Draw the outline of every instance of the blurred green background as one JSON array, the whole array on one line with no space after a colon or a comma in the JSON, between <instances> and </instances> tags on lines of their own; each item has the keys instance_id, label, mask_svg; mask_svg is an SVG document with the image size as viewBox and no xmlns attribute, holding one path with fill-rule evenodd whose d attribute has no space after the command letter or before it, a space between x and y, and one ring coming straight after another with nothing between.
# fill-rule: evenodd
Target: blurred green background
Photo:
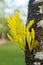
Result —
<instances>
[{"instance_id":1,"label":"blurred green background","mask_svg":"<svg viewBox=\"0 0 43 65\"><path fill-rule=\"evenodd\" d=\"M25 65L24 57L24 53L21 49L14 45L1 45L0 48L0 65Z\"/></svg>"},{"instance_id":2,"label":"blurred green background","mask_svg":"<svg viewBox=\"0 0 43 65\"><path fill-rule=\"evenodd\" d=\"M26 2L29 0L24 1L26 0L21 0L21 3L20 0L0 0L0 65L25 65L25 60L24 56L25 56L23 51L18 47L15 45L13 44L15 43L10 42L7 37L7 33L9 32L9 29L7 25L7 18L8 16L12 17L12 15L14 15L16 11L17 9L21 18L21 20L23 20L25 24L26 22L26 18L27 12L26 14L27 10L26 8L27 8Z\"/></svg>"}]
</instances>

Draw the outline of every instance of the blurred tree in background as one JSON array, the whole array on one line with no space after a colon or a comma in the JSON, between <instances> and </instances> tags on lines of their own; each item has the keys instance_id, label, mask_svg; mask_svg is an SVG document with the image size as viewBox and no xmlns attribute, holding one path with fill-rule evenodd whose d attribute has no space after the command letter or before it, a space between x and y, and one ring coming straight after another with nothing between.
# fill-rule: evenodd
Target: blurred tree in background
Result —
<instances>
[{"instance_id":1,"label":"blurred tree in background","mask_svg":"<svg viewBox=\"0 0 43 65\"><path fill-rule=\"evenodd\" d=\"M7 33L6 34L7 30L7 26L6 21L7 21L5 17L5 8L6 4L5 6L5 0L0 0L0 38L5 38Z\"/></svg>"}]
</instances>

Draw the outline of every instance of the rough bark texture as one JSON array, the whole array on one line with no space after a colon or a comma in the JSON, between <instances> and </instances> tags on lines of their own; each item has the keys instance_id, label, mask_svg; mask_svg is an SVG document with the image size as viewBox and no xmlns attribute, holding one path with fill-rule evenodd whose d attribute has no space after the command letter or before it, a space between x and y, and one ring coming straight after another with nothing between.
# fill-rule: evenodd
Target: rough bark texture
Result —
<instances>
[{"instance_id":1,"label":"rough bark texture","mask_svg":"<svg viewBox=\"0 0 43 65\"><path fill-rule=\"evenodd\" d=\"M43 19L43 14L42 14L38 11L41 9L37 6L39 5L33 4L29 4L28 7L28 15L27 20L26 27L27 25L28 24L30 20L34 19L35 21L35 22L32 27L34 28L36 32L36 37L34 38L40 42L38 43L41 43L41 39L43 42L43 37L42 36L43 34L39 34L42 33L43 33L43 31L41 32L39 31L43 30L42 27L38 27L37 29L37 22L38 22ZM35 60L34 56L35 58L34 52L35 50L35 52L38 51L38 50L40 46L40 44L39 45L37 48L38 49L33 49L31 53L30 53L27 41L26 42L26 48L25 55L25 59L26 65L34 65L34 62L40 62L41 64L42 65L43 65L43 60L38 59L36 58ZM38 13L38 14L37 15L37 13ZM30 29L31 31L31 28Z\"/></svg>"}]
</instances>

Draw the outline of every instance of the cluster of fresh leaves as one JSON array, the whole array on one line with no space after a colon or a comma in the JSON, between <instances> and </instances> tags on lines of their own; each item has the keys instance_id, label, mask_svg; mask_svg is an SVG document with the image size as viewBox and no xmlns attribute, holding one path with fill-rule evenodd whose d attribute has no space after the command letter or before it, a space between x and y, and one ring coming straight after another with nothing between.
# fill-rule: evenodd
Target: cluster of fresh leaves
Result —
<instances>
[{"instance_id":1,"label":"cluster of fresh leaves","mask_svg":"<svg viewBox=\"0 0 43 65\"><path fill-rule=\"evenodd\" d=\"M21 22L18 12L15 12L17 13L13 16L11 17L13 18L8 17L7 20L8 26L10 30L10 33L7 34L8 38L21 48L25 51L26 49L26 41L27 39L28 46L30 51L32 51L32 49L36 47L38 43L35 39L35 31L32 27L31 29L31 33L29 30L32 25L33 25L34 21L35 20L31 20L30 23L29 22L25 29L24 25L25 24Z\"/></svg>"}]
</instances>

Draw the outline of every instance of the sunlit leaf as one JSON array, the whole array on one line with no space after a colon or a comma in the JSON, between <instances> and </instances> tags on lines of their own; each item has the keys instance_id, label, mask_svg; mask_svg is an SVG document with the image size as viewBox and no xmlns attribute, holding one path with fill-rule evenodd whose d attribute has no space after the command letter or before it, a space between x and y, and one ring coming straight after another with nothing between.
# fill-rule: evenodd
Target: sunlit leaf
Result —
<instances>
[{"instance_id":1,"label":"sunlit leaf","mask_svg":"<svg viewBox=\"0 0 43 65\"><path fill-rule=\"evenodd\" d=\"M7 20L8 26L10 29L10 34L12 35L7 34L8 38L12 41L18 46L25 51L26 49L26 39L27 41L30 52L32 51L32 49L36 47L38 43L35 39L35 32L33 28L31 28L31 32L29 31L30 27L34 24L34 20L31 20L28 24L26 28L24 27L24 23L21 22L18 12L16 12L14 16L11 17L13 18L8 17Z\"/></svg>"}]
</instances>

